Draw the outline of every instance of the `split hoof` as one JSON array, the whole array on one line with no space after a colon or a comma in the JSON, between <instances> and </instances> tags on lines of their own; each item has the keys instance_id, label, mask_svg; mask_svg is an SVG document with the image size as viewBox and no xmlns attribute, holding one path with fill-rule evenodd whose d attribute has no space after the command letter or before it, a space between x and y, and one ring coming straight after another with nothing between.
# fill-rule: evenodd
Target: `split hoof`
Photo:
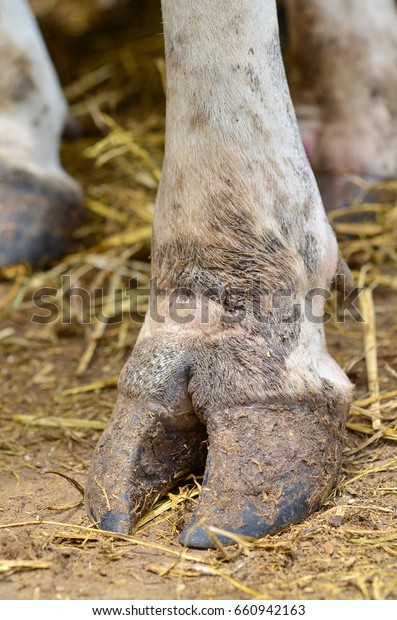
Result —
<instances>
[{"instance_id":1,"label":"split hoof","mask_svg":"<svg viewBox=\"0 0 397 620\"><path fill-rule=\"evenodd\" d=\"M123 371L120 383L121 393L113 415L96 448L85 489L85 503L88 514L101 529L127 534L132 531L143 514L186 473L205 469L202 491L191 521L179 538L185 546L204 548L217 547L212 526L227 533L216 537L222 545L234 542L227 532L255 538L274 533L305 518L320 506L337 480L340 470L344 427L350 395L325 384L321 396L309 395L305 402L273 402L247 406L228 406L212 411L210 405L218 400L208 379L205 398L209 404L196 416L197 386L193 379L195 375L194 348L184 350L183 344L168 345L164 339L143 340L137 347ZM230 391L230 397L239 392L236 384Z\"/></svg>"},{"instance_id":2,"label":"split hoof","mask_svg":"<svg viewBox=\"0 0 397 620\"><path fill-rule=\"evenodd\" d=\"M355 213L350 211L351 207L357 200L361 203L370 204L379 204L384 205L393 204L397 199L397 184L392 188L387 185L388 180L366 175L358 177L339 174L324 173L315 175L326 212L329 213L336 210L341 210L341 213L332 221L339 222L354 222L371 221L373 218L373 213ZM363 183L359 184L360 179Z\"/></svg>"},{"instance_id":3,"label":"split hoof","mask_svg":"<svg viewBox=\"0 0 397 620\"><path fill-rule=\"evenodd\" d=\"M82 195L78 185L70 178L70 182L37 176L25 170L7 168L3 164L0 168L0 267L19 263L42 264L62 257L69 251L74 231L80 223L82 208Z\"/></svg>"},{"instance_id":4,"label":"split hoof","mask_svg":"<svg viewBox=\"0 0 397 620\"><path fill-rule=\"evenodd\" d=\"M86 484L85 497L87 512L100 528L129 534L144 513L186 473L205 471L202 490L191 521L183 531L180 540L184 545L202 548L218 546L211 527L223 531L219 540L222 544L232 543L234 534L255 538L274 533L305 518L320 506L338 479L340 469L346 416L351 399L351 387L347 378L328 355L321 342L310 351L300 351L299 366L288 348L298 332L305 329L316 338L318 327L295 325L283 331L283 348L275 346L271 355L269 338L278 339L273 324L266 325L261 334L252 336L248 327L221 329L214 321L213 332L183 327L172 322L154 325L148 316L139 340L122 372L119 383L120 395L111 419L96 448Z\"/></svg>"}]
</instances>

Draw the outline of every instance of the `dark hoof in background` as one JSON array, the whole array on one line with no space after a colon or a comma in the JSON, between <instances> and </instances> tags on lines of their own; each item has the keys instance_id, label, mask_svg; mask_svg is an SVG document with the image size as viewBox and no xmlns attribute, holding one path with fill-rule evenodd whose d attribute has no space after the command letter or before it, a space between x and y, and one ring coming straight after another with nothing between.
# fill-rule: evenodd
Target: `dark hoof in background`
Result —
<instances>
[{"instance_id":1,"label":"dark hoof in background","mask_svg":"<svg viewBox=\"0 0 397 620\"><path fill-rule=\"evenodd\" d=\"M21 263L36 265L43 264L62 257L70 250L73 233L80 223L82 213L83 197L78 185L71 178L69 182L49 177L41 177L25 170L10 168L0 164L0 267Z\"/></svg>"},{"instance_id":2,"label":"dark hoof in background","mask_svg":"<svg viewBox=\"0 0 397 620\"><path fill-rule=\"evenodd\" d=\"M395 203L397 199L397 181L393 179L393 184L390 183L391 179L383 179L372 176L346 175L325 173L315 175L326 212L330 213L336 210L340 211L331 220L336 223L374 221L375 217L375 210L360 208L361 205L381 205L385 206ZM358 210L351 208L357 205Z\"/></svg>"}]
</instances>

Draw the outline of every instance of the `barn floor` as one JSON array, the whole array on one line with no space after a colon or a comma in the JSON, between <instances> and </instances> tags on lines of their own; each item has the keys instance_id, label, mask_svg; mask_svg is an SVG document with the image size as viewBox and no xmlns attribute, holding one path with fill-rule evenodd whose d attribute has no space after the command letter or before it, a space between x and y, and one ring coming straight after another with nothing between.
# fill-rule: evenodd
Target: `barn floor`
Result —
<instances>
[{"instance_id":1,"label":"barn floor","mask_svg":"<svg viewBox=\"0 0 397 620\"><path fill-rule=\"evenodd\" d=\"M356 206L376 213L370 224L362 224L355 239L343 225L337 226L342 251L352 267L357 281L370 286L357 305L367 322L360 323L349 317L342 323L340 309L326 327L330 351L356 384L355 401L349 417L342 480L321 511L302 523L272 537L218 551L183 551L177 538L196 500L201 478L188 478L166 498L157 502L134 536L115 536L93 529L82 506L82 491L94 447L116 400L116 379L136 337L146 302L133 286L128 300L119 293L134 278L144 289L149 279L150 228L164 142L164 102L161 92L164 69L161 37L153 34L153 24L135 35L124 29L125 19L95 16L90 0L81 1L75 9L66 0L35 0L35 5L70 101L72 114L84 128L84 134L62 147L66 169L83 183L86 195L85 219L77 234L75 252L44 271L19 266L2 272L0 282L0 571L0 599L395 599L397 595L397 353L395 345L397 338L397 207ZM48 286L59 311L52 321L37 322L48 311L33 304L33 292ZM73 286L86 289L97 302L83 305L67 291ZM131 298L138 301L129 317ZM58 41L67 42L60 54ZM98 316L101 305L107 318Z\"/></svg>"}]
</instances>

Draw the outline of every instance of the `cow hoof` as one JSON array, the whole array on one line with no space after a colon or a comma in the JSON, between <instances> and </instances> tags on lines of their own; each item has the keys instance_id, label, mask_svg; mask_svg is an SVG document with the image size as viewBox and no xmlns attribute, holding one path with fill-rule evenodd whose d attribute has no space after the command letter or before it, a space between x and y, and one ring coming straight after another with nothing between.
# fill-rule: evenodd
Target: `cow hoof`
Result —
<instances>
[{"instance_id":1,"label":"cow hoof","mask_svg":"<svg viewBox=\"0 0 397 620\"><path fill-rule=\"evenodd\" d=\"M1 164L0 169L0 267L19 263L42 264L61 257L67 253L70 248L73 233L79 224L82 211L82 195L78 185L71 179L57 179L40 177L26 170L8 168Z\"/></svg>"},{"instance_id":2,"label":"cow hoof","mask_svg":"<svg viewBox=\"0 0 397 620\"><path fill-rule=\"evenodd\" d=\"M97 446L85 489L85 505L88 514L101 529L120 533L129 534L139 519L157 499L170 490L181 477L192 471L202 471L205 464L207 448L205 428L193 413L185 412L183 414L167 411L156 402L148 402L137 404L121 395L110 422Z\"/></svg>"},{"instance_id":3,"label":"cow hoof","mask_svg":"<svg viewBox=\"0 0 397 620\"><path fill-rule=\"evenodd\" d=\"M227 537L227 532L252 539L275 533L306 518L322 504L337 480L340 471L344 422L347 411L346 405L327 404L314 399L310 404L276 404L244 407L232 409L209 416L208 423L209 447L205 477L200 498L192 519L179 537L183 545L198 548L206 548L233 543L233 538Z\"/></svg>"},{"instance_id":4,"label":"cow hoof","mask_svg":"<svg viewBox=\"0 0 397 620\"><path fill-rule=\"evenodd\" d=\"M138 343L120 378L121 393L113 415L96 448L85 490L86 511L100 528L126 534L131 532L143 514L186 473L205 470L202 492L191 521L180 536L181 543L190 547L205 548L232 543L234 534L255 538L274 533L305 518L319 507L337 480L340 469L344 426L350 397L349 387L334 385L323 379L319 392L307 394L306 398L267 398L256 404L231 404L250 400L242 394L260 384L263 370L254 358L245 378L243 371L227 346L218 357L208 345L209 362L201 343L175 342L171 347L164 339L150 338ZM219 362L224 370L223 379L218 382Z\"/></svg>"},{"instance_id":5,"label":"cow hoof","mask_svg":"<svg viewBox=\"0 0 397 620\"><path fill-rule=\"evenodd\" d=\"M383 179L368 175L360 176L351 176L333 173L316 174L317 182L326 212L330 212L336 210L341 210L335 221L342 222L359 222L373 219L374 215L374 211L366 213L362 212L357 213L351 212L351 206L356 203L370 205L387 205L394 204L397 199L397 185L394 181L394 185L389 184L387 179Z\"/></svg>"}]
</instances>

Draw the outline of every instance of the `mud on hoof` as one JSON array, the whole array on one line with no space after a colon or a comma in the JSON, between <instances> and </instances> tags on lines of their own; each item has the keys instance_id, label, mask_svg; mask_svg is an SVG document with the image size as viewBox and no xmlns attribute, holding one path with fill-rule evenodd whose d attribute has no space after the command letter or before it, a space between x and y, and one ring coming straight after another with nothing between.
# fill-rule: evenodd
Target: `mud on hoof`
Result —
<instances>
[{"instance_id":1,"label":"mud on hoof","mask_svg":"<svg viewBox=\"0 0 397 620\"><path fill-rule=\"evenodd\" d=\"M302 521L321 505L337 480L340 470L344 422L346 410L343 406L334 407L325 401L309 403L295 404L289 403L259 404L212 413L208 421L209 447L205 477L199 502L191 521L179 538L184 545L199 548L214 547L214 535L211 531L211 526L251 538L257 538L280 531L288 525ZM221 544L229 544L234 541L226 535L214 534Z\"/></svg>"},{"instance_id":2,"label":"mud on hoof","mask_svg":"<svg viewBox=\"0 0 397 620\"><path fill-rule=\"evenodd\" d=\"M205 430L196 417L188 413L181 421L181 412L166 411L158 402L136 403L121 395L111 421L98 445L86 488L85 494L87 511L101 529L128 534L145 511L149 509L154 501L166 493L183 475L194 470L201 470L204 466L207 447Z\"/></svg>"},{"instance_id":3,"label":"mud on hoof","mask_svg":"<svg viewBox=\"0 0 397 620\"><path fill-rule=\"evenodd\" d=\"M42 264L61 257L67 253L70 248L73 232L80 223L82 211L82 195L77 183L65 176L65 180L37 176L25 170L9 168L0 163L0 267L23 262L31 264Z\"/></svg>"},{"instance_id":4,"label":"mud on hoof","mask_svg":"<svg viewBox=\"0 0 397 620\"><path fill-rule=\"evenodd\" d=\"M204 469L207 447L205 427L193 412L187 393L187 375L186 352L179 352L160 338L153 343L145 342L136 349L124 368L120 381L120 396L110 421L96 448L85 491L85 501L87 512L102 529L129 534L138 520L157 498L167 492L185 473Z\"/></svg>"},{"instance_id":5,"label":"mud on hoof","mask_svg":"<svg viewBox=\"0 0 397 620\"><path fill-rule=\"evenodd\" d=\"M260 340L249 353L252 358L250 371L241 364L241 336L223 338L193 342L191 338L177 342L168 339L164 336L145 339L139 343L123 371L120 383L121 394L109 424L96 448L86 487L85 499L87 512L102 529L125 533L131 532L142 514L186 472L205 470L203 489L191 521L180 535L181 543L190 547L205 548L217 546L210 526L254 538L273 533L303 519L319 507L337 480L340 468L344 425L349 401L343 391L325 381L320 395L307 394L305 399L266 398L266 378L261 379L269 360ZM228 536L217 536L222 544L233 543ZM254 402L249 398L255 391L263 395Z\"/></svg>"}]
</instances>

